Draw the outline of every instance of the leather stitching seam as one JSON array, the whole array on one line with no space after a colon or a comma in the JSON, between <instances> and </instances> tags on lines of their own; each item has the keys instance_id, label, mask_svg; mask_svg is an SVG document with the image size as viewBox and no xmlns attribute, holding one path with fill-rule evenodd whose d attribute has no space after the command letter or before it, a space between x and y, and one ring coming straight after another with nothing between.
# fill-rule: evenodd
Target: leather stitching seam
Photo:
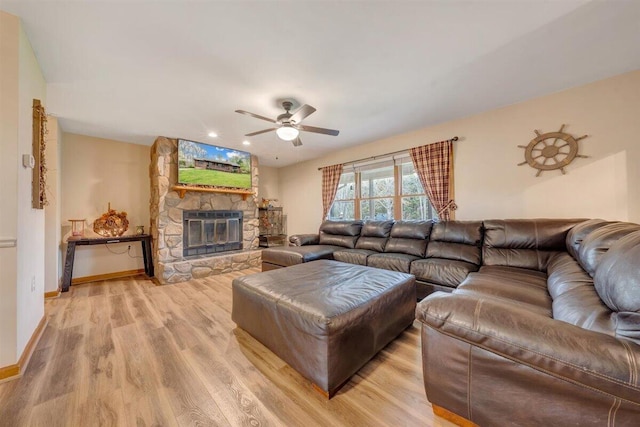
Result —
<instances>
[{"instance_id":1,"label":"leather stitching seam","mask_svg":"<svg viewBox=\"0 0 640 427\"><path fill-rule=\"evenodd\" d=\"M633 357L633 353L627 342L621 341L622 345L624 346L626 351L629 364L630 373L629 384L637 387L637 379L636 375L637 371L637 367L635 362L635 358Z\"/></svg>"}]
</instances>

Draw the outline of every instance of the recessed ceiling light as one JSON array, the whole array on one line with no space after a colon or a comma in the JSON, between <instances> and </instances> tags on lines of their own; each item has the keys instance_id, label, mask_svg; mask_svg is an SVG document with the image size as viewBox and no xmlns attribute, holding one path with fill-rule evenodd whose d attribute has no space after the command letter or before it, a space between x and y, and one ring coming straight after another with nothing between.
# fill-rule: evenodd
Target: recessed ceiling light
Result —
<instances>
[{"instance_id":1,"label":"recessed ceiling light","mask_svg":"<svg viewBox=\"0 0 640 427\"><path fill-rule=\"evenodd\" d=\"M209 137L214 138L218 137L218 134L215 132L209 132L208 135Z\"/></svg>"},{"instance_id":2,"label":"recessed ceiling light","mask_svg":"<svg viewBox=\"0 0 640 427\"><path fill-rule=\"evenodd\" d=\"M244 142L243 140L243 145L247 146L251 144L250 141L246 140Z\"/></svg>"}]
</instances>

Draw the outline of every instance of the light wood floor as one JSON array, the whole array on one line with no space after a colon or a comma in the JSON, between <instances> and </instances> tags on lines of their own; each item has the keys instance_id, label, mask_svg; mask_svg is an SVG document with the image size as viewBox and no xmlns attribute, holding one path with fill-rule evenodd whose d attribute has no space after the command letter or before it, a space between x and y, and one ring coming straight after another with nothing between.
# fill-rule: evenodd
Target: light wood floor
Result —
<instances>
[{"instance_id":1,"label":"light wood floor","mask_svg":"<svg viewBox=\"0 0 640 427\"><path fill-rule=\"evenodd\" d=\"M205 426L222 425L245 426L453 426L448 422L433 415L422 384L419 328L416 323L360 370L336 396L328 401L312 388L310 383L233 323L230 316L232 278L258 270L247 270L179 284L157 287L143 276L73 286L70 292L45 303L49 323L22 378L0 385L0 426Z\"/></svg>"}]
</instances>

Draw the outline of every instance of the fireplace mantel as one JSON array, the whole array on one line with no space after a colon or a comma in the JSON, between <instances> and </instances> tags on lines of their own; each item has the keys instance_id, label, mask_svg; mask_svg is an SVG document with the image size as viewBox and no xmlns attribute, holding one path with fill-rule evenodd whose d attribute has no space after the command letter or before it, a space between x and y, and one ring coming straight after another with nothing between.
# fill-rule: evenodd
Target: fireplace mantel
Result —
<instances>
[{"instance_id":1,"label":"fireplace mantel","mask_svg":"<svg viewBox=\"0 0 640 427\"><path fill-rule=\"evenodd\" d=\"M212 188L191 186L179 185L175 185L171 187L172 190L177 191L181 199L184 198L187 191L202 192L216 193L223 194L237 194L241 195L243 200L246 200L249 195L253 195L256 193L252 190L233 189L219 188Z\"/></svg>"}]
</instances>

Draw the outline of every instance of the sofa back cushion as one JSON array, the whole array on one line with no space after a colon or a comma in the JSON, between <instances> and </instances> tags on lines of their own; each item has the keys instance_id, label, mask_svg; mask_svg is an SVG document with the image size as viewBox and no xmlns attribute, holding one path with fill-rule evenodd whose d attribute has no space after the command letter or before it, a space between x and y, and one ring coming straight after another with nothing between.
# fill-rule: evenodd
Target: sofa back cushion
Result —
<instances>
[{"instance_id":1,"label":"sofa back cushion","mask_svg":"<svg viewBox=\"0 0 640 427\"><path fill-rule=\"evenodd\" d=\"M403 253L424 258L429 237L433 223L430 221L396 221L391 230L390 237L384 249L384 252L391 253Z\"/></svg>"},{"instance_id":2,"label":"sofa back cushion","mask_svg":"<svg viewBox=\"0 0 640 427\"><path fill-rule=\"evenodd\" d=\"M603 302L616 313L616 335L632 339L640 344L640 276L639 272L640 260L640 231L635 231L617 240L602 257L595 274L594 281L595 288Z\"/></svg>"},{"instance_id":3,"label":"sofa back cushion","mask_svg":"<svg viewBox=\"0 0 640 427\"><path fill-rule=\"evenodd\" d=\"M600 219L590 219L592 220L585 221L574 226L567 234L566 242L567 252L577 261L579 257L578 253L584 239L590 233L608 223L607 221Z\"/></svg>"},{"instance_id":4,"label":"sofa back cushion","mask_svg":"<svg viewBox=\"0 0 640 427\"><path fill-rule=\"evenodd\" d=\"M483 246L483 265L507 266L545 271L550 258L557 253L566 251L566 239L568 231L575 225L585 220L579 219L512 219L508 220L484 220L485 235Z\"/></svg>"},{"instance_id":5,"label":"sofa back cushion","mask_svg":"<svg viewBox=\"0 0 640 427\"><path fill-rule=\"evenodd\" d=\"M481 265L481 250L483 231L481 221L444 221L434 223L432 228L426 253L426 258L439 258L469 262L476 265Z\"/></svg>"},{"instance_id":6,"label":"sofa back cushion","mask_svg":"<svg viewBox=\"0 0 640 427\"><path fill-rule=\"evenodd\" d=\"M394 221L392 220L385 221L366 221L363 225L360 237L356 243L356 248L370 250L379 252L383 252L391 231Z\"/></svg>"},{"instance_id":7,"label":"sofa back cushion","mask_svg":"<svg viewBox=\"0 0 640 427\"><path fill-rule=\"evenodd\" d=\"M578 255L577 260L585 271L593 277L600 261L602 257L616 241L630 233L640 229L640 225L623 222L612 222L600 226L584 237L578 251Z\"/></svg>"},{"instance_id":8,"label":"sofa back cushion","mask_svg":"<svg viewBox=\"0 0 640 427\"><path fill-rule=\"evenodd\" d=\"M331 245L340 246L348 248L354 248L362 228L362 221L357 220L355 221L325 221L321 224L319 236L319 243L322 245Z\"/></svg>"}]
</instances>

